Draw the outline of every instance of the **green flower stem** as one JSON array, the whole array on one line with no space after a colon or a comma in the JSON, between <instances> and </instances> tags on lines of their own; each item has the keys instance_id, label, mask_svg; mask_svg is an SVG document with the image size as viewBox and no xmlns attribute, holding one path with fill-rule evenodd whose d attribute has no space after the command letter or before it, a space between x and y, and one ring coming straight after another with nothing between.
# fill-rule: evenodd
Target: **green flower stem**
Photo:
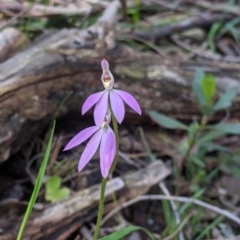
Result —
<instances>
[{"instance_id":1,"label":"green flower stem","mask_svg":"<svg viewBox=\"0 0 240 240\"><path fill-rule=\"evenodd\" d=\"M196 143L198 138L198 134L202 131L203 131L207 123L208 119L206 116L203 116L201 120L200 126L199 127L193 135L193 136L190 143L187 151L181 162L180 171L181 172L183 166L188 159L191 152Z\"/></svg>"},{"instance_id":2,"label":"green flower stem","mask_svg":"<svg viewBox=\"0 0 240 240\"><path fill-rule=\"evenodd\" d=\"M105 187L106 189L107 178L103 178L101 186L101 189L99 202L98 215L96 226L93 238L93 240L97 240L99 234L101 223L102 218L103 214L104 205ZM119 140L118 131L118 127L116 119L114 116L113 112L112 114L112 119L114 131L116 139L116 155L115 155L113 163L110 170L109 175L113 172L116 166L118 159Z\"/></svg>"},{"instance_id":3,"label":"green flower stem","mask_svg":"<svg viewBox=\"0 0 240 240\"><path fill-rule=\"evenodd\" d=\"M98 212L98 216L95 230L93 238L93 240L97 240L98 238L99 233L101 224L101 222L103 214L104 203L105 191L107 180L107 178L103 178L102 180L100 196Z\"/></svg>"}]
</instances>

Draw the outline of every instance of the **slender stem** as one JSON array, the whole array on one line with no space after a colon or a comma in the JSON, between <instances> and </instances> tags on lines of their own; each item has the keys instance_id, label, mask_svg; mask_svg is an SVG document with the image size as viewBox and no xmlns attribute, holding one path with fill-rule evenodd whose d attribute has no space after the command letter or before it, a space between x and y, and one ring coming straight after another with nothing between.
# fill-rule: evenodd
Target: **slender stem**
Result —
<instances>
[{"instance_id":1,"label":"slender stem","mask_svg":"<svg viewBox=\"0 0 240 240\"><path fill-rule=\"evenodd\" d=\"M104 203L105 191L107 180L107 178L103 178L102 180L100 196L98 212L98 216L95 230L93 238L93 240L97 240L99 234L101 223L102 218L103 214Z\"/></svg>"},{"instance_id":2,"label":"slender stem","mask_svg":"<svg viewBox=\"0 0 240 240\"><path fill-rule=\"evenodd\" d=\"M102 218L103 214L104 205L105 187L106 189L107 178L103 178L101 186L101 189L99 202L98 215L96 226L93 238L93 240L97 240L99 234L101 223ZM109 175L111 175L115 168L118 160L119 139L118 132L118 127L117 122L112 112L112 118L114 131L116 139L116 155L115 155L113 163L110 170Z\"/></svg>"},{"instance_id":3,"label":"slender stem","mask_svg":"<svg viewBox=\"0 0 240 240\"><path fill-rule=\"evenodd\" d=\"M203 116L199 127L195 132L193 135L187 151L181 162L180 171L181 172L183 166L186 161L187 161L192 150L195 145L198 138L198 136L199 132L200 132L205 128L207 121L208 120L206 116Z\"/></svg>"}]
</instances>

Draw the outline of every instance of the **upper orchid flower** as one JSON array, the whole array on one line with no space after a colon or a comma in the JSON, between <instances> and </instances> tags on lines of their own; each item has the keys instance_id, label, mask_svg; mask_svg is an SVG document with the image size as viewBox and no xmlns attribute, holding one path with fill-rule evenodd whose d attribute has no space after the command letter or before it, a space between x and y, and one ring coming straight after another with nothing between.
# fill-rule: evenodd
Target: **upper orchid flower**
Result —
<instances>
[{"instance_id":1,"label":"upper orchid flower","mask_svg":"<svg viewBox=\"0 0 240 240\"><path fill-rule=\"evenodd\" d=\"M107 60L103 59L101 62L103 73L101 79L105 90L91 95L87 98L83 105L82 110L82 114L85 114L95 103L94 116L95 124L100 125L103 121L107 112L108 106L110 104L112 110L118 122L120 123L124 120L125 111L124 102L141 116L141 111L140 107L138 103L134 97L128 93L120 90L113 89L114 82L114 78L112 74L109 69L109 65Z\"/></svg>"},{"instance_id":2,"label":"upper orchid flower","mask_svg":"<svg viewBox=\"0 0 240 240\"><path fill-rule=\"evenodd\" d=\"M108 112L101 126L93 126L85 129L80 132L74 137L70 141L66 146L63 151L68 150L84 142L89 138L90 139L85 148L81 156L78 167L78 170L81 171L94 155L100 144L100 166L102 175L105 179L107 177L116 153L116 142L115 135L109 124L111 120L111 116Z\"/></svg>"}]
</instances>

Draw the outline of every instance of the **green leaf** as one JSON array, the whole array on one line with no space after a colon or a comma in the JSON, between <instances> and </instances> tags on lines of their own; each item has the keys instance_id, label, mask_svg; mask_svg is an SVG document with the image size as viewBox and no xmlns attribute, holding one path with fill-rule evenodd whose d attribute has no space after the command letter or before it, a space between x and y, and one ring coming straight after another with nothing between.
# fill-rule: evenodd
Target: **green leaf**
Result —
<instances>
[{"instance_id":1,"label":"green leaf","mask_svg":"<svg viewBox=\"0 0 240 240\"><path fill-rule=\"evenodd\" d=\"M58 190L60 188L61 184L61 178L57 176L53 176L51 177L50 177L46 183L46 189L48 192L52 192Z\"/></svg>"},{"instance_id":2,"label":"green leaf","mask_svg":"<svg viewBox=\"0 0 240 240\"><path fill-rule=\"evenodd\" d=\"M230 149L226 147L219 144L217 144L210 142L204 142L206 143L202 143L201 146L207 148L207 150L208 152L215 151L230 152Z\"/></svg>"},{"instance_id":3,"label":"green leaf","mask_svg":"<svg viewBox=\"0 0 240 240\"><path fill-rule=\"evenodd\" d=\"M209 142L217 138L224 136L226 133L225 133L221 131L213 131L206 133L204 136L198 139L198 144L206 142Z\"/></svg>"},{"instance_id":4,"label":"green leaf","mask_svg":"<svg viewBox=\"0 0 240 240\"><path fill-rule=\"evenodd\" d=\"M239 122L237 123L232 123L220 124L209 126L207 127L209 128L218 130L223 132L224 133L238 135L240 134L240 124Z\"/></svg>"},{"instance_id":5,"label":"green leaf","mask_svg":"<svg viewBox=\"0 0 240 240\"><path fill-rule=\"evenodd\" d=\"M53 176L49 178L46 184L46 194L45 198L47 201L56 202L61 200L69 196L70 192L71 191L67 188L60 188L61 184L61 178L57 176Z\"/></svg>"},{"instance_id":6,"label":"green leaf","mask_svg":"<svg viewBox=\"0 0 240 240\"><path fill-rule=\"evenodd\" d=\"M214 76L210 75L205 75L202 80L201 83L201 87L208 105L211 105L212 101L216 91L216 81Z\"/></svg>"},{"instance_id":7,"label":"green leaf","mask_svg":"<svg viewBox=\"0 0 240 240\"><path fill-rule=\"evenodd\" d=\"M238 34L239 36L238 31L238 29L232 26L231 27L230 25L229 30L237 44L240 44L239 38Z\"/></svg>"},{"instance_id":8,"label":"green leaf","mask_svg":"<svg viewBox=\"0 0 240 240\"><path fill-rule=\"evenodd\" d=\"M164 218L164 220L167 224L166 223L166 227L162 232L162 236L169 235L176 227L176 223L174 218L172 214L171 207L169 203L169 201L165 200L162 201L162 206Z\"/></svg>"},{"instance_id":9,"label":"green leaf","mask_svg":"<svg viewBox=\"0 0 240 240\"><path fill-rule=\"evenodd\" d=\"M214 110L217 111L223 109L225 109L231 106L232 104L232 102L235 97L237 93L238 89L234 87L234 88L229 89L229 90L222 95L214 106Z\"/></svg>"},{"instance_id":10,"label":"green leaf","mask_svg":"<svg viewBox=\"0 0 240 240\"><path fill-rule=\"evenodd\" d=\"M195 73L195 74L192 86L193 91L196 96L199 106L201 106L205 104L206 102L206 100L203 92L201 86L201 82L204 76L204 72L200 69L197 69Z\"/></svg>"},{"instance_id":11,"label":"green leaf","mask_svg":"<svg viewBox=\"0 0 240 240\"><path fill-rule=\"evenodd\" d=\"M234 176L239 178L240 176L240 169L235 166L227 165L226 166L228 169L232 174Z\"/></svg>"},{"instance_id":12,"label":"green leaf","mask_svg":"<svg viewBox=\"0 0 240 240\"><path fill-rule=\"evenodd\" d=\"M199 128L199 123L195 121L191 123L188 128L188 139L192 141L193 138L195 134L198 130Z\"/></svg>"},{"instance_id":13,"label":"green leaf","mask_svg":"<svg viewBox=\"0 0 240 240\"><path fill-rule=\"evenodd\" d=\"M207 42L211 50L214 52L216 51L215 38L216 35L221 28L222 26L222 21L217 21L219 22L216 22L213 24L212 25L207 36Z\"/></svg>"},{"instance_id":14,"label":"green leaf","mask_svg":"<svg viewBox=\"0 0 240 240\"><path fill-rule=\"evenodd\" d=\"M191 206L192 206L192 203L190 202L186 202L188 203L184 203L179 209L179 214L181 215L185 213L186 213L187 209ZM203 189L205 188L201 189L192 196L192 198L197 199L201 197L203 197L201 196L205 193L205 189Z\"/></svg>"},{"instance_id":15,"label":"green leaf","mask_svg":"<svg viewBox=\"0 0 240 240\"><path fill-rule=\"evenodd\" d=\"M207 227L203 229L198 236L193 239L198 240L206 239L212 231L212 229L214 229L219 223L223 222L223 221L225 218L225 216L220 216L217 218L211 223L206 226Z\"/></svg>"},{"instance_id":16,"label":"green leaf","mask_svg":"<svg viewBox=\"0 0 240 240\"><path fill-rule=\"evenodd\" d=\"M45 173L48 161L50 155L53 137L55 126L55 120L53 123L51 132L46 149L44 155L43 160L40 167L33 191L26 211L23 219L17 236L17 240L21 240L24 229L26 225L28 219L31 213L33 207L36 201L39 191L41 187L42 183Z\"/></svg>"},{"instance_id":17,"label":"green leaf","mask_svg":"<svg viewBox=\"0 0 240 240\"><path fill-rule=\"evenodd\" d=\"M189 133L194 134L197 130L198 132L199 127L199 123L195 121L193 122L192 122L188 128Z\"/></svg>"},{"instance_id":18,"label":"green leaf","mask_svg":"<svg viewBox=\"0 0 240 240\"><path fill-rule=\"evenodd\" d=\"M158 112L152 110L148 112L153 121L155 121L155 122L163 127L171 129L181 129L188 130L188 127L186 125L179 121L172 118L166 116L166 115L158 113Z\"/></svg>"},{"instance_id":19,"label":"green leaf","mask_svg":"<svg viewBox=\"0 0 240 240\"><path fill-rule=\"evenodd\" d=\"M135 231L141 230L145 232L150 239L151 240L155 240L151 232L144 228L136 226L131 226L124 228L120 230L109 235L99 239L97 240L119 240L123 238L131 233Z\"/></svg>"},{"instance_id":20,"label":"green leaf","mask_svg":"<svg viewBox=\"0 0 240 240\"><path fill-rule=\"evenodd\" d=\"M240 17L237 17L230 21L225 24L221 29L218 34L218 38L222 37L225 33L230 32L233 36L236 42L239 44L239 37L237 33L237 30L236 25L240 23Z\"/></svg>"},{"instance_id":21,"label":"green leaf","mask_svg":"<svg viewBox=\"0 0 240 240\"><path fill-rule=\"evenodd\" d=\"M214 112L214 110L212 106L210 105L204 105L200 106L200 109L203 115L206 116L211 116Z\"/></svg>"},{"instance_id":22,"label":"green leaf","mask_svg":"<svg viewBox=\"0 0 240 240\"><path fill-rule=\"evenodd\" d=\"M197 99L201 111L203 115L208 116L212 115L214 111L212 106L212 100L216 90L216 86L215 79L213 76L209 75L204 75L204 73L202 70L198 69L195 73L195 74L192 87Z\"/></svg>"},{"instance_id":23,"label":"green leaf","mask_svg":"<svg viewBox=\"0 0 240 240\"><path fill-rule=\"evenodd\" d=\"M49 199L52 203L57 202L69 196L70 194L70 190L67 188L62 188L60 189L55 192L53 193L55 194L50 195L50 198L52 199Z\"/></svg>"},{"instance_id":24,"label":"green leaf","mask_svg":"<svg viewBox=\"0 0 240 240\"><path fill-rule=\"evenodd\" d=\"M190 161L191 161L196 164L199 168L205 168L205 164L202 159L201 159L196 155L190 155Z\"/></svg>"}]
</instances>

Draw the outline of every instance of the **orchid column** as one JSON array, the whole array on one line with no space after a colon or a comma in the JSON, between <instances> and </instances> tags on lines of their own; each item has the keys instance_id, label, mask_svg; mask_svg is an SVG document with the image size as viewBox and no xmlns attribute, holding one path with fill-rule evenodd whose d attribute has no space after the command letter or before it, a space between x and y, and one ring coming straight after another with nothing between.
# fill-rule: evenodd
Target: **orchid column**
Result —
<instances>
[{"instance_id":1,"label":"orchid column","mask_svg":"<svg viewBox=\"0 0 240 240\"><path fill-rule=\"evenodd\" d=\"M101 187L100 201L99 203L98 218L93 239L96 240L98 236L103 212L104 196L107 179L108 175L113 172L117 162L119 139L118 135L117 122L121 124L124 118L125 110L124 102L141 116L141 110L139 105L133 96L126 92L119 90L113 89L114 83L114 77L110 71L108 62L104 59L101 63L103 73L101 79L105 90L91 95L87 98L82 107L82 114L85 114L91 107L95 105L94 112L94 120L96 125L85 129L78 133L66 146L63 150L68 150L82 143L90 138L80 158L78 169L80 171L85 167L100 146L100 166L103 179ZM112 119L114 127L114 133L110 125L111 119Z\"/></svg>"}]
</instances>

